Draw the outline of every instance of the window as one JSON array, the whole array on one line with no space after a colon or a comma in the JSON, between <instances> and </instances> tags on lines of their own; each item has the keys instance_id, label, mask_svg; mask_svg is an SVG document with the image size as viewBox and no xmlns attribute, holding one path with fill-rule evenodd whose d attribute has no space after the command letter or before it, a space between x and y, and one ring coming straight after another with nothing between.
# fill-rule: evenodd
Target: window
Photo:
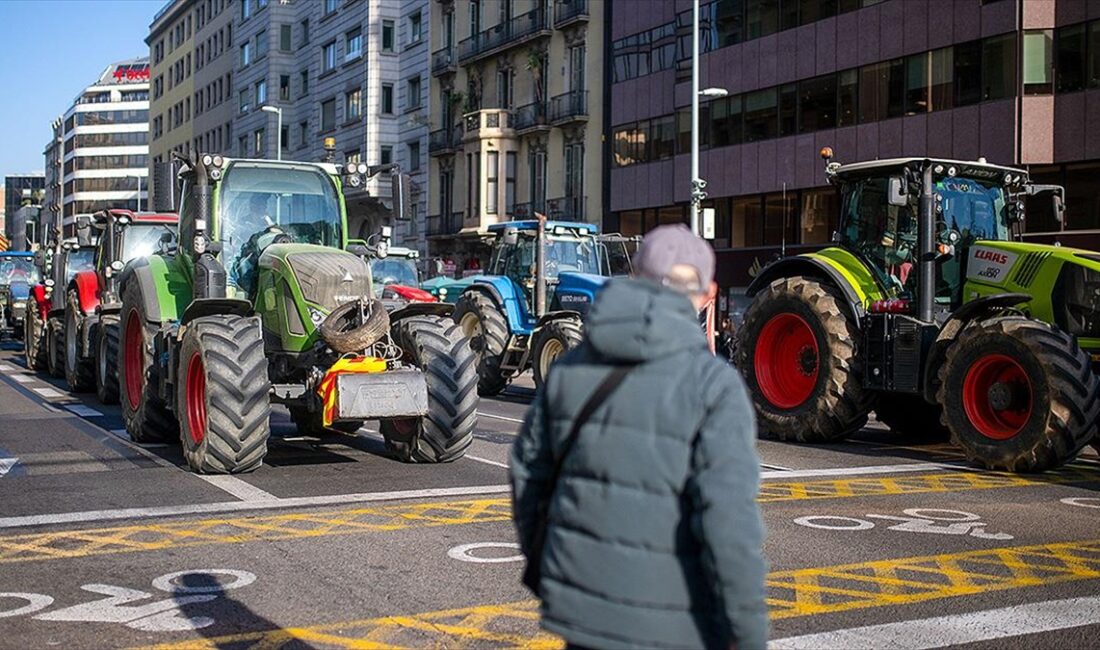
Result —
<instances>
[{"instance_id":1,"label":"window","mask_svg":"<svg viewBox=\"0 0 1100 650\"><path fill-rule=\"evenodd\" d=\"M948 47L932 51L930 57L931 82L930 87L930 110L941 110L953 108L954 86L954 57L952 48Z\"/></svg>"},{"instance_id":2,"label":"window","mask_svg":"<svg viewBox=\"0 0 1100 650\"><path fill-rule=\"evenodd\" d=\"M259 129L254 132L253 137L254 151L257 156L263 155L265 136L265 129Z\"/></svg>"},{"instance_id":3,"label":"window","mask_svg":"<svg viewBox=\"0 0 1100 650\"><path fill-rule=\"evenodd\" d=\"M530 199L532 211L545 212L546 196L546 151L531 151L529 158L529 175Z\"/></svg>"},{"instance_id":4,"label":"window","mask_svg":"<svg viewBox=\"0 0 1100 650\"><path fill-rule=\"evenodd\" d=\"M252 3L248 0L241 0L241 19L244 20L248 19L252 14Z\"/></svg>"},{"instance_id":5,"label":"window","mask_svg":"<svg viewBox=\"0 0 1100 650\"><path fill-rule=\"evenodd\" d=\"M803 81L799 83L799 103L800 107L799 122L799 132L806 133L836 126L837 88L837 76L831 74L813 79Z\"/></svg>"},{"instance_id":6,"label":"window","mask_svg":"<svg viewBox=\"0 0 1100 650\"><path fill-rule=\"evenodd\" d=\"M420 153L420 142L418 140L407 143L407 148L409 171L417 171L421 168Z\"/></svg>"},{"instance_id":7,"label":"window","mask_svg":"<svg viewBox=\"0 0 1100 650\"><path fill-rule=\"evenodd\" d=\"M241 157L247 157L249 154L248 144L248 140L247 136L240 136L238 139L238 152Z\"/></svg>"},{"instance_id":8,"label":"window","mask_svg":"<svg viewBox=\"0 0 1100 650\"><path fill-rule=\"evenodd\" d=\"M323 45L322 56L322 72L324 73L335 69L337 62L337 49L335 41Z\"/></svg>"},{"instance_id":9,"label":"window","mask_svg":"<svg viewBox=\"0 0 1100 650\"><path fill-rule=\"evenodd\" d=\"M261 80L255 84L255 102L257 106L261 106L265 104L267 100L266 80Z\"/></svg>"},{"instance_id":10,"label":"window","mask_svg":"<svg viewBox=\"0 0 1100 650\"><path fill-rule=\"evenodd\" d=\"M982 41L982 101L1002 99L1016 96L1016 36L1013 32L1002 36L987 38Z\"/></svg>"},{"instance_id":11,"label":"window","mask_svg":"<svg viewBox=\"0 0 1100 650\"><path fill-rule=\"evenodd\" d=\"M349 121L355 119L362 117L362 90L357 88L345 94L345 120Z\"/></svg>"},{"instance_id":12,"label":"window","mask_svg":"<svg viewBox=\"0 0 1100 650\"><path fill-rule=\"evenodd\" d=\"M1089 88L1095 88L1100 87L1100 21L1093 21L1089 26L1088 36L1087 79L1087 84Z\"/></svg>"},{"instance_id":13,"label":"window","mask_svg":"<svg viewBox=\"0 0 1100 650\"><path fill-rule=\"evenodd\" d=\"M292 29L291 25L280 25L280 42L279 49L283 52L290 52L292 48Z\"/></svg>"},{"instance_id":14,"label":"window","mask_svg":"<svg viewBox=\"0 0 1100 650\"><path fill-rule=\"evenodd\" d=\"M922 53L906 58L906 65L905 115L912 115L927 112L929 108L929 97L930 87L928 82L930 53Z\"/></svg>"},{"instance_id":15,"label":"window","mask_svg":"<svg viewBox=\"0 0 1100 650\"><path fill-rule=\"evenodd\" d=\"M501 108L513 108L513 84L514 72L510 69L503 69L498 71L497 76L497 106Z\"/></svg>"},{"instance_id":16,"label":"window","mask_svg":"<svg viewBox=\"0 0 1100 650\"><path fill-rule=\"evenodd\" d=\"M412 109L419 108L421 105L421 81L419 76L411 77L407 82L407 108Z\"/></svg>"},{"instance_id":17,"label":"window","mask_svg":"<svg viewBox=\"0 0 1100 650\"><path fill-rule=\"evenodd\" d=\"M393 162L393 150L392 146L388 145L383 145L380 149L380 164L388 164Z\"/></svg>"},{"instance_id":18,"label":"window","mask_svg":"<svg viewBox=\"0 0 1100 650\"><path fill-rule=\"evenodd\" d=\"M419 43L423 37L423 29L421 13L419 11L409 16L410 43L412 44Z\"/></svg>"},{"instance_id":19,"label":"window","mask_svg":"<svg viewBox=\"0 0 1100 650\"><path fill-rule=\"evenodd\" d=\"M279 90L279 101L290 101L290 75L280 75Z\"/></svg>"},{"instance_id":20,"label":"window","mask_svg":"<svg viewBox=\"0 0 1100 650\"><path fill-rule=\"evenodd\" d=\"M1085 89L1086 62L1086 24L1079 24L1058 29L1056 34L1055 51L1055 67L1056 73L1055 88L1058 93L1079 91Z\"/></svg>"},{"instance_id":21,"label":"window","mask_svg":"<svg viewBox=\"0 0 1100 650\"><path fill-rule=\"evenodd\" d=\"M394 103L393 99L394 89L393 84L385 83L381 87L381 112L384 114L393 114L394 110Z\"/></svg>"},{"instance_id":22,"label":"window","mask_svg":"<svg viewBox=\"0 0 1100 650\"><path fill-rule=\"evenodd\" d=\"M382 41L381 48L383 52L391 53L394 52L395 43L394 22L390 20L384 20L382 23Z\"/></svg>"},{"instance_id":23,"label":"window","mask_svg":"<svg viewBox=\"0 0 1100 650\"><path fill-rule=\"evenodd\" d=\"M566 218L572 220L579 220L583 215L583 206L584 188L583 183L584 161L584 143L572 143L565 145L564 155L565 180Z\"/></svg>"},{"instance_id":24,"label":"window","mask_svg":"<svg viewBox=\"0 0 1100 650\"><path fill-rule=\"evenodd\" d=\"M1025 95L1050 94L1053 89L1053 30L1030 30L1024 32L1023 41L1023 82Z\"/></svg>"},{"instance_id":25,"label":"window","mask_svg":"<svg viewBox=\"0 0 1100 650\"><path fill-rule=\"evenodd\" d=\"M905 84L904 59L895 60L869 65L860 69L859 94L860 100L859 119L860 123L868 123L902 115L904 111Z\"/></svg>"},{"instance_id":26,"label":"window","mask_svg":"<svg viewBox=\"0 0 1100 650\"><path fill-rule=\"evenodd\" d=\"M239 112L243 114L248 112L251 107L251 95L248 90L242 90L239 94Z\"/></svg>"},{"instance_id":27,"label":"window","mask_svg":"<svg viewBox=\"0 0 1100 650\"><path fill-rule=\"evenodd\" d=\"M823 190L807 190L802 192L800 216L800 244L824 244L829 242L837 225L837 216L839 212L839 203L836 191L831 189Z\"/></svg>"},{"instance_id":28,"label":"window","mask_svg":"<svg viewBox=\"0 0 1100 650\"><path fill-rule=\"evenodd\" d=\"M486 152L486 212L489 214L497 214L498 210L499 174L499 152L494 151Z\"/></svg>"},{"instance_id":29,"label":"window","mask_svg":"<svg viewBox=\"0 0 1100 650\"><path fill-rule=\"evenodd\" d=\"M764 208L763 244L767 246L778 245L785 243L795 243L797 239L798 220L795 211L797 207L797 195L792 191L785 194L777 193L765 195Z\"/></svg>"},{"instance_id":30,"label":"window","mask_svg":"<svg viewBox=\"0 0 1100 650\"><path fill-rule=\"evenodd\" d=\"M774 33L778 30L779 0L746 0L747 7L746 18L746 40L758 38Z\"/></svg>"},{"instance_id":31,"label":"window","mask_svg":"<svg viewBox=\"0 0 1100 650\"><path fill-rule=\"evenodd\" d=\"M266 55L268 48L267 30L262 30L256 34L255 57L257 59L261 58Z\"/></svg>"},{"instance_id":32,"label":"window","mask_svg":"<svg viewBox=\"0 0 1100 650\"><path fill-rule=\"evenodd\" d=\"M981 41L974 41L969 43L959 44L954 47L955 106L965 106L979 102L982 97L982 64L981 60L982 46Z\"/></svg>"},{"instance_id":33,"label":"window","mask_svg":"<svg viewBox=\"0 0 1100 650\"><path fill-rule=\"evenodd\" d=\"M362 32L360 27L350 31L345 34L345 61L350 61L362 55Z\"/></svg>"},{"instance_id":34,"label":"window","mask_svg":"<svg viewBox=\"0 0 1100 650\"><path fill-rule=\"evenodd\" d=\"M251 42L245 42L240 48L240 59L242 67L249 65L253 59L253 51Z\"/></svg>"},{"instance_id":35,"label":"window","mask_svg":"<svg viewBox=\"0 0 1100 650\"><path fill-rule=\"evenodd\" d=\"M287 125L282 125L280 132L280 138L281 148L284 150L288 150L290 145L290 127Z\"/></svg>"},{"instance_id":36,"label":"window","mask_svg":"<svg viewBox=\"0 0 1100 650\"><path fill-rule=\"evenodd\" d=\"M338 5L338 0L324 0L324 15L327 16L332 14L337 11Z\"/></svg>"},{"instance_id":37,"label":"window","mask_svg":"<svg viewBox=\"0 0 1100 650\"><path fill-rule=\"evenodd\" d=\"M299 97L303 97L309 94L309 74L308 70L304 70L300 72L300 92Z\"/></svg>"},{"instance_id":38,"label":"window","mask_svg":"<svg viewBox=\"0 0 1100 650\"><path fill-rule=\"evenodd\" d=\"M299 146L303 147L307 146L309 139L309 132L308 121L302 121L298 123L299 131Z\"/></svg>"},{"instance_id":39,"label":"window","mask_svg":"<svg viewBox=\"0 0 1100 650\"><path fill-rule=\"evenodd\" d=\"M838 76L838 104L837 127L851 126L857 124L859 70L852 69L840 72Z\"/></svg>"},{"instance_id":40,"label":"window","mask_svg":"<svg viewBox=\"0 0 1100 650\"><path fill-rule=\"evenodd\" d=\"M514 213L516 190L517 156L516 152L505 152L505 213L510 215Z\"/></svg>"},{"instance_id":41,"label":"window","mask_svg":"<svg viewBox=\"0 0 1100 650\"><path fill-rule=\"evenodd\" d=\"M792 135L797 132L798 116L798 84L788 84L781 87L779 91L779 136L782 137Z\"/></svg>"},{"instance_id":42,"label":"window","mask_svg":"<svg viewBox=\"0 0 1100 650\"><path fill-rule=\"evenodd\" d=\"M321 130L326 131L334 128L336 123L335 99L329 99L321 102Z\"/></svg>"},{"instance_id":43,"label":"window","mask_svg":"<svg viewBox=\"0 0 1100 650\"><path fill-rule=\"evenodd\" d=\"M308 19L304 19L300 24L300 32L301 36L300 43L300 48L308 44L310 40L310 22Z\"/></svg>"},{"instance_id":44,"label":"window","mask_svg":"<svg viewBox=\"0 0 1100 650\"><path fill-rule=\"evenodd\" d=\"M744 122L745 142L752 142L776 137L778 129L777 100L777 93L775 88L745 94Z\"/></svg>"}]
</instances>

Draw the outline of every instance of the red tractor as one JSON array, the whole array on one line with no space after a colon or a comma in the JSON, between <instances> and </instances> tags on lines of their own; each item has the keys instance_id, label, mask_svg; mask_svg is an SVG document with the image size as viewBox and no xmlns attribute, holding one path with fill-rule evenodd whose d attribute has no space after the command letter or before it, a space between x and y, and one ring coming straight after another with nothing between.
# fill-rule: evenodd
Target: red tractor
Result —
<instances>
[{"instance_id":1,"label":"red tractor","mask_svg":"<svg viewBox=\"0 0 1100 650\"><path fill-rule=\"evenodd\" d=\"M94 267L77 273L66 285L64 332L64 369L67 382L74 393L95 388L100 401L106 404L117 403L119 395L118 374L119 318L122 305L118 290L118 278L128 262L166 251L176 246L178 217L174 214L143 213L120 209L110 209L94 215L94 225L99 231Z\"/></svg>"}]
</instances>

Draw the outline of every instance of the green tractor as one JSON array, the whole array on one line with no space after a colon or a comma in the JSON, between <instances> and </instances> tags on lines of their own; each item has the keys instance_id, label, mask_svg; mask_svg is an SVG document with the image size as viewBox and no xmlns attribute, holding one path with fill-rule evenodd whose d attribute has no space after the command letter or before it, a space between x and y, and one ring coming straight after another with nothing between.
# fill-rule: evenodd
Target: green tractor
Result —
<instances>
[{"instance_id":1,"label":"green tractor","mask_svg":"<svg viewBox=\"0 0 1100 650\"><path fill-rule=\"evenodd\" d=\"M360 186L365 175L390 172L394 182L394 214L403 219L406 213L408 178L391 165L371 167L352 163L340 170L333 164L260 160L232 160L206 154L184 162L178 174L159 168L155 182L158 210L173 207L176 190L181 198L178 243L169 241L163 253L132 261L121 274L120 401L128 433L136 441L167 438L178 432L189 467L200 473L238 473L257 469L267 452L272 402L284 404L300 430L307 435L357 431L365 419L378 420L388 449L404 461L431 463L451 461L463 455L471 441L476 418L476 361L468 341L449 317L449 305L414 303L389 313L374 296L368 258L383 247L349 240L343 185Z\"/></svg>"},{"instance_id":2,"label":"green tractor","mask_svg":"<svg viewBox=\"0 0 1100 650\"><path fill-rule=\"evenodd\" d=\"M739 330L737 359L753 397L762 432L806 443L839 440L860 429L873 409L879 420L900 433L916 436L949 434L970 462L990 469L1029 472L1051 469L1070 460L1095 437L1100 411L1100 253L1019 241L1026 198L1048 197L1058 220L1064 212L1062 187L1031 184L1026 171L986 163L916 158L882 160L842 165L831 161L832 151L825 147L826 176L840 190L841 212L833 245L820 251L782 259L764 268L747 290L753 301Z\"/></svg>"}]
</instances>

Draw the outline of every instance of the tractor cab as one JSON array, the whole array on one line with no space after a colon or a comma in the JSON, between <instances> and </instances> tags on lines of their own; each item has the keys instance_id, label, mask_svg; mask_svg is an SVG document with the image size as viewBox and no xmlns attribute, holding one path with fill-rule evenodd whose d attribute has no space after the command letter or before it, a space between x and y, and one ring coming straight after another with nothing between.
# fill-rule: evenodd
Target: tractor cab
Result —
<instances>
[{"instance_id":1,"label":"tractor cab","mask_svg":"<svg viewBox=\"0 0 1100 650\"><path fill-rule=\"evenodd\" d=\"M178 216L170 213L135 212L122 209L111 209L95 214L95 226L99 232L98 243L94 252L94 262L97 279L98 302L107 304L118 303L117 279L127 262L165 251L177 245Z\"/></svg>"},{"instance_id":2,"label":"tractor cab","mask_svg":"<svg viewBox=\"0 0 1100 650\"><path fill-rule=\"evenodd\" d=\"M435 302L439 300L429 292L420 288L420 272L417 265L419 254L417 250L404 247L389 246L385 250L385 256L374 256L371 261L371 271L375 296L390 305L395 306L409 302Z\"/></svg>"}]
</instances>

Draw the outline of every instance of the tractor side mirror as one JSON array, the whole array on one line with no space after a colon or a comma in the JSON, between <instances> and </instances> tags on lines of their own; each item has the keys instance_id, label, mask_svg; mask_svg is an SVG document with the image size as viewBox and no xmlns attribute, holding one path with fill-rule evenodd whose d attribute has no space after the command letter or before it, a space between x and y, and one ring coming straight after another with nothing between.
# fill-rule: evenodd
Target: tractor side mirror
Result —
<instances>
[{"instance_id":1,"label":"tractor side mirror","mask_svg":"<svg viewBox=\"0 0 1100 650\"><path fill-rule=\"evenodd\" d=\"M513 246L518 245L519 238L519 234L517 230L512 228L509 228L504 231L502 238L502 245Z\"/></svg>"},{"instance_id":2,"label":"tractor side mirror","mask_svg":"<svg viewBox=\"0 0 1100 650\"><path fill-rule=\"evenodd\" d=\"M402 221L411 221L413 206L411 196L411 177L407 174L394 171L391 175L391 193L393 208L392 212L395 220Z\"/></svg>"},{"instance_id":3,"label":"tractor side mirror","mask_svg":"<svg viewBox=\"0 0 1100 650\"><path fill-rule=\"evenodd\" d=\"M1057 192L1052 192L1052 212L1059 225L1060 230L1065 230L1065 207L1062 195Z\"/></svg>"},{"instance_id":4,"label":"tractor side mirror","mask_svg":"<svg viewBox=\"0 0 1100 650\"><path fill-rule=\"evenodd\" d=\"M908 189L904 177L898 176L891 176L888 182L888 204L894 206L906 206L908 203Z\"/></svg>"},{"instance_id":5,"label":"tractor side mirror","mask_svg":"<svg viewBox=\"0 0 1100 650\"><path fill-rule=\"evenodd\" d=\"M39 250L34 252L34 264L40 268L44 268L45 264L45 256L43 251Z\"/></svg>"},{"instance_id":6,"label":"tractor side mirror","mask_svg":"<svg viewBox=\"0 0 1100 650\"><path fill-rule=\"evenodd\" d=\"M178 249L178 237L175 232L169 232L162 233L158 245L160 253L165 255L173 253Z\"/></svg>"},{"instance_id":7,"label":"tractor side mirror","mask_svg":"<svg viewBox=\"0 0 1100 650\"><path fill-rule=\"evenodd\" d=\"M154 163L153 178L153 208L156 212L165 213L177 212L177 195L175 166L172 161Z\"/></svg>"}]
</instances>

